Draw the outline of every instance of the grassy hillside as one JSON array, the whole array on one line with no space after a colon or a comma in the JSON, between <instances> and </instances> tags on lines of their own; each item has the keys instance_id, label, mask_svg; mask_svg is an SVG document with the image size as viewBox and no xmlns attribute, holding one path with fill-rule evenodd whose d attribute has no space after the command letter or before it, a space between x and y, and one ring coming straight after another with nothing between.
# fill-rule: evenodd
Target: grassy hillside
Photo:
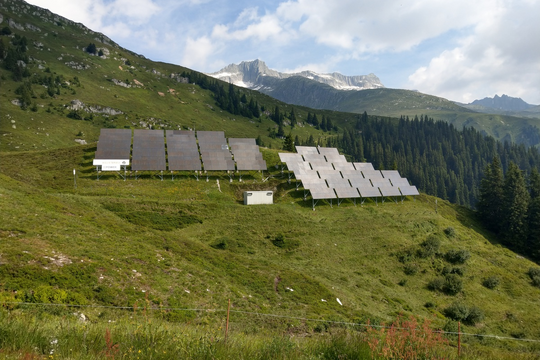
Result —
<instances>
[{"instance_id":1,"label":"grassy hillside","mask_svg":"<svg viewBox=\"0 0 540 360\"><path fill-rule=\"evenodd\" d=\"M464 325L465 332L524 338L538 338L539 306L537 301L540 290L532 285L526 271L534 264L491 241L468 210L450 204L425 195L399 203L376 204L368 201L364 206L355 206L348 200L338 207L323 203L312 211L310 202L272 166L278 162L276 151L266 150L264 155L272 170L270 180L263 182L261 174L256 172L230 183L227 176L196 179L188 173L175 180L151 178L121 180L113 175L97 181L90 165L95 148L89 146L28 153L1 153L0 205L3 221L0 227L2 300L9 301L130 306L148 301L156 306L203 309L223 308L229 298L235 310L286 316L353 322L389 322L399 314L412 315L433 320L436 326L453 328L446 309L456 302L479 308L485 317L474 325ZM268 319L239 314L234 319L237 331L248 333L262 327L282 331L291 320ZM275 204L270 206L243 206L242 201L243 190L273 190ZM171 311L164 316L167 321L206 323L218 314ZM448 290L429 290L433 280L453 271L464 287L452 295ZM470 345L523 349L526 343L468 338ZM471 254L464 264L452 263L448 257L449 250L459 250ZM300 333L317 332L317 323L292 321ZM427 254L422 243L437 238L441 247ZM482 285L490 277L497 278L500 284L492 290ZM72 169L79 171L75 189Z\"/></svg>"}]
</instances>

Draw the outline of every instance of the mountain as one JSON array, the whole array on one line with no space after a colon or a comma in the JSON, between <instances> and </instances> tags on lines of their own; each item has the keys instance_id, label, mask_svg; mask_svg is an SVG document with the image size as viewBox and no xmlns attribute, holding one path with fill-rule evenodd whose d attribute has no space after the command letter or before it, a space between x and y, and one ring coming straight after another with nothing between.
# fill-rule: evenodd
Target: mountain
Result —
<instances>
[{"instance_id":1,"label":"mountain","mask_svg":"<svg viewBox=\"0 0 540 360\"><path fill-rule=\"evenodd\" d=\"M519 112L502 111L477 105L464 105L439 97L410 90L385 88L374 74L365 76L347 77L336 73L320 75L310 71L294 74L284 74L268 68L263 61L256 60L249 62L243 62L238 65L232 64L219 71L209 75L240 86L257 90L286 103L317 109L374 114L393 117L406 116L412 117L426 115L435 119L446 121L459 128L470 125L486 135L492 136L499 140L514 142L530 146L540 146L540 112L536 106ZM502 102L514 103L508 96L502 96Z\"/></svg>"},{"instance_id":2,"label":"mountain","mask_svg":"<svg viewBox=\"0 0 540 360\"><path fill-rule=\"evenodd\" d=\"M520 98L516 98L508 96L504 94L500 98L497 94L492 98L487 97L483 99L474 101L467 105L475 106L503 111L517 112L529 109L535 106L527 103Z\"/></svg>"},{"instance_id":3,"label":"mountain","mask_svg":"<svg viewBox=\"0 0 540 360\"><path fill-rule=\"evenodd\" d=\"M260 91L268 94L273 92L273 85L275 82L269 80L274 79L278 79L282 80L294 77L300 77L312 80L332 87L341 90L361 90L379 88L384 87L379 78L374 74L355 76L346 76L336 72L329 74L321 74L311 71L304 71L296 73L284 73L269 69L263 61L257 59L253 61L245 61L238 64L231 64L216 72L207 74L210 76L233 84L239 86Z\"/></svg>"}]
</instances>

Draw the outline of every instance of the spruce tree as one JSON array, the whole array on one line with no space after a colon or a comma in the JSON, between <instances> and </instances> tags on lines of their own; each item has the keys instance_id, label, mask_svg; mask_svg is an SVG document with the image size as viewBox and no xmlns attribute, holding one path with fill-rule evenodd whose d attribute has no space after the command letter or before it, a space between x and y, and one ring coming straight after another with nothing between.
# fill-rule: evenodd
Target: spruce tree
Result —
<instances>
[{"instance_id":1,"label":"spruce tree","mask_svg":"<svg viewBox=\"0 0 540 360\"><path fill-rule=\"evenodd\" d=\"M515 163L510 162L508 170L506 174L503 189L504 193L503 202L504 214L502 224L502 233L504 241L510 246L514 247L521 250L525 250L528 231L527 215L530 196L526 186L525 180L521 171Z\"/></svg>"},{"instance_id":2,"label":"spruce tree","mask_svg":"<svg viewBox=\"0 0 540 360\"><path fill-rule=\"evenodd\" d=\"M481 219L488 229L498 233L501 228L501 224L503 216L502 212L503 204L503 174L500 162L498 157L494 157L492 163L486 167L483 177L480 184L480 194L477 206L478 213Z\"/></svg>"},{"instance_id":3,"label":"spruce tree","mask_svg":"<svg viewBox=\"0 0 540 360\"><path fill-rule=\"evenodd\" d=\"M536 259L540 259L540 175L534 167L529 176L529 192L531 197L528 212L528 221L529 231L527 243L527 252L531 254Z\"/></svg>"}]
</instances>

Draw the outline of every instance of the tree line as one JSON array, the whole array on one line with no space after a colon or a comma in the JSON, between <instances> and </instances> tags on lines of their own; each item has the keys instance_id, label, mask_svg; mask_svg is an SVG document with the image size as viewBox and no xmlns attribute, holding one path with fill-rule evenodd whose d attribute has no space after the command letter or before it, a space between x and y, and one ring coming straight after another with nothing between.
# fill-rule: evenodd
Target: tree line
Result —
<instances>
[{"instance_id":1,"label":"tree line","mask_svg":"<svg viewBox=\"0 0 540 360\"><path fill-rule=\"evenodd\" d=\"M524 173L514 162L510 162L508 169L504 175L501 162L496 155L492 162L486 166L483 178L480 183L479 200L477 204L478 215L486 227L497 234L505 245L517 251L528 254L536 260L540 260L540 175L536 167L528 173Z\"/></svg>"},{"instance_id":2,"label":"tree line","mask_svg":"<svg viewBox=\"0 0 540 360\"><path fill-rule=\"evenodd\" d=\"M352 161L373 163L375 169L397 169L403 177L406 177L423 192L463 205L474 208L479 198L479 187L486 167L496 155L500 159L504 173L509 169L512 162L527 173L540 166L540 156L537 149L521 145L498 141L491 137L485 136L475 129L470 127L458 130L451 124L421 115L412 119L403 116L397 119L368 116L366 112L357 115L353 126L346 127L340 136L332 136L316 140L312 138L303 140L295 138L295 144L306 144L336 147Z\"/></svg>"}]
</instances>

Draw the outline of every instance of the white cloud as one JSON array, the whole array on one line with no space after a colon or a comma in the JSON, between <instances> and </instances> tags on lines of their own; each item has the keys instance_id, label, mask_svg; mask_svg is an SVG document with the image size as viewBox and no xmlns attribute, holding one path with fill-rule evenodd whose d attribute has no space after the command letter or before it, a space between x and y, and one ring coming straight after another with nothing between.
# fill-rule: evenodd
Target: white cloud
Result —
<instances>
[{"instance_id":1,"label":"white cloud","mask_svg":"<svg viewBox=\"0 0 540 360\"><path fill-rule=\"evenodd\" d=\"M522 98L528 102L536 104L540 103L540 48L535 44L540 35L540 24L536 18L540 11L540 2L536 1L511 3L512 7L501 8L497 16L478 24L473 33L453 49L444 51L438 56L432 59L428 65L419 68L409 78L411 86L421 91L464 102L468 102L481 97L505 94Z\"/></svg>"},{"instance_id":2,"label":"white cloud","mask_svg":"<svg viewBox=\"0 0 540 360\"><path fill-rule=\"evenodd\" d=\"M190 68L204 68L208 61L208 57L216 51L215 46L210 38L206 37L202 37L200 38L189 38L186 40L185 47L183 55L181 62L183 66Z\"/></svg>"}]
</instances>

